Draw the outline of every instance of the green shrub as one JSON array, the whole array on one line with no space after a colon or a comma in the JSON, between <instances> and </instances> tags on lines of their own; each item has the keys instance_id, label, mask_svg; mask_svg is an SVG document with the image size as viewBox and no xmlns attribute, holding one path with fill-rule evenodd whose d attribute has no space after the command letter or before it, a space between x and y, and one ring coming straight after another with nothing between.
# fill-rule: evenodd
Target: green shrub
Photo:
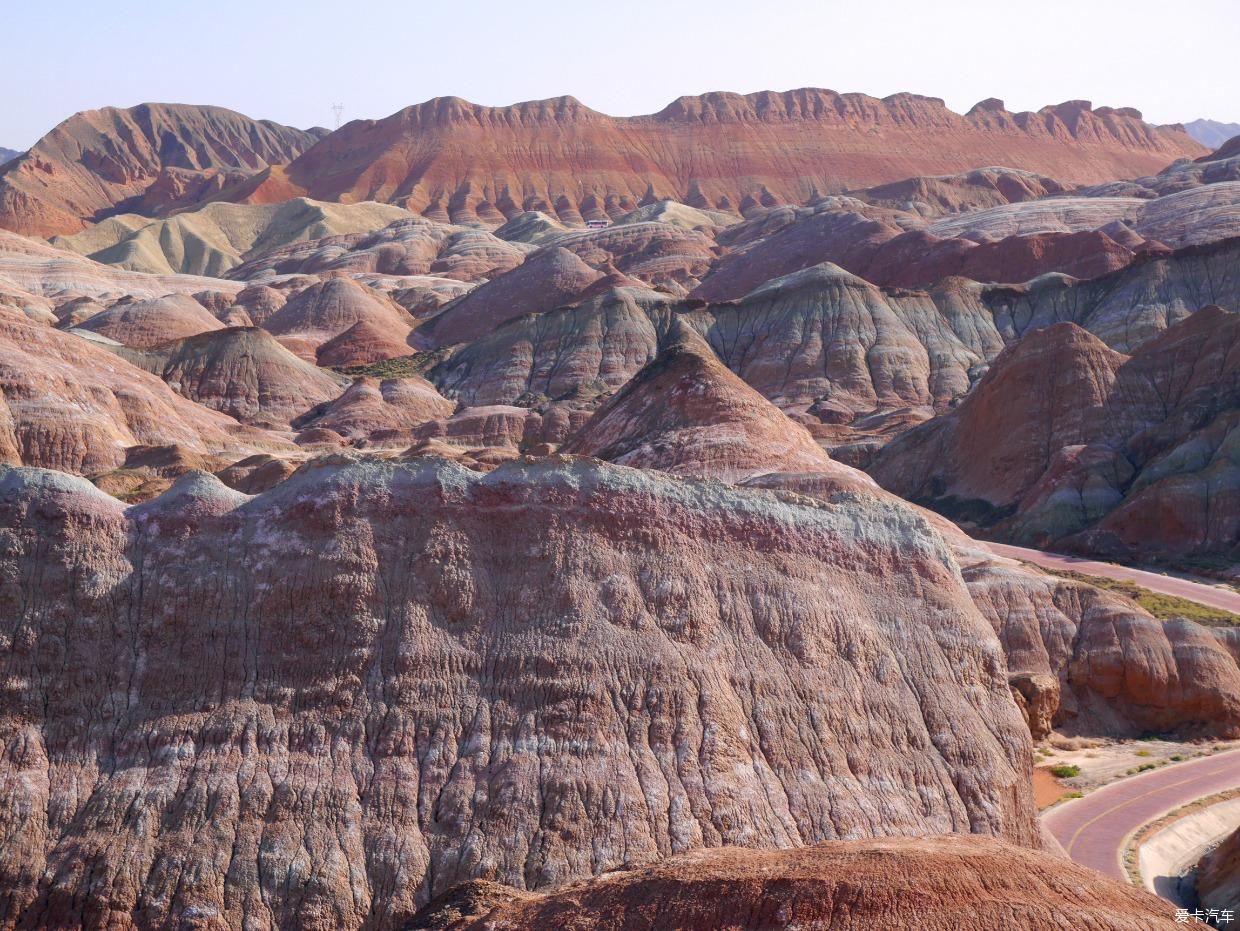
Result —
<instances>
[{"instance_id":1,"label":"green shrub","mask_svg":"<svg viewBox=\"0 0 1240 931\"><path fill-rule=\"evenodd\" d=\"M1156 618L1162 620L1185 619L1209 626L1240 626L1240 616L1227 611L1203 605L1187 599L1157 593L1130 582L1089 575L1067 570L1046 570L1050 574L1090 584L1096 587L1129 597Z\"/></svg>"},{"instance_id":2,"label":"green shrub","mask_svg":"<svg viewBox=\"0 0 1240 931\"><path fill-rule=\"evenodd\" d=\"M1051 772L1056 778L1069 778L1079 776L1081 771L1079 766L1073 765L1061 765L1052 767Z\"/></svg>"}]
</instances>

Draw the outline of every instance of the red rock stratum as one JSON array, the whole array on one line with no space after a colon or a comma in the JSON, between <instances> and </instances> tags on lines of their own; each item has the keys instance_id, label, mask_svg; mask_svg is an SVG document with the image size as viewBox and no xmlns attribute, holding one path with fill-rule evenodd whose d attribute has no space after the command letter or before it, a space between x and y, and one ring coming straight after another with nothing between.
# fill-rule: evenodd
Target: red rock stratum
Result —
<instances>
[{"instance_id":1,"label":"red rock stratum","mask_svg":"<svg viewBox=\"0 0 1240 931\"><path fill-rule=\"evenodd\" d=\"M1073 101L1030 113L1009 113L998 100L983 102L963 116L948 110L941 100L904 93L883 99L818 89L748 94L717 93L679 98L657 114L619 119L592 110L570 96L505 107L482 107L452 96L406 108L384 119L352 122L303 154L288 168L289 179L317 200L388 200L443 221L498 223L524 210L540 210L570 223L636 208L639 204L667 197L697 207L745 210L778 202L802 203L816 195L928 175L946 175L994 164L1023 169L1080 184L1155 173L1178 158L1207 152L1180 127L1151 127L1132 109L1092 108L1088 102Z\"/></svg>"},{"instance_id":2,"label":"red rock stratum","mask_svg":"<svg viewBox=\"0 0 1240 931\"><path fill-rule=\"evenodd\" d=\"M1037 846L1028 730L1010 696L1000 645L972 603L947 544L918 512L895 500L824 503L577 460L509 464L483 476L446 463L319 460L254 499L194 472L152 502L126 507L79 478L27 468L0 471L0 614L12 619L4 634L0 775L6 788L0 828L13 855L0 859L0 913L18 928L166 928L196 917L225 928L398 928L434 895L474 877L540 890L701 847L802 845L833 838L973 832Z\"/></svg>"},{"instance_id":3,"label":"red rock stratum","mask_svg":"<svg viewBox=\"0 0 1240 931\"><path fill-rule=\"evenodd\" d=\"M0 170L0 227L28 235L47 236L76 233L157 188L167 198L190 184L198 198L218 192L230 173L242 179L271 165L288 163L322 135L249 118L220 107L151 103L127 109L111 108L74 114L37 142L30 150Z\"/></svg>"}]
</instances>

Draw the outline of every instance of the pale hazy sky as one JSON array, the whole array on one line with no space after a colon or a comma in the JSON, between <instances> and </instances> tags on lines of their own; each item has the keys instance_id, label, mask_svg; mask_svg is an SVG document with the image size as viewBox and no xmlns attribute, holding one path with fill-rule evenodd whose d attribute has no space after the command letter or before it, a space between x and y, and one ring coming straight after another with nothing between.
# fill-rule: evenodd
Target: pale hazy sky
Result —
<instances>
[{"instance_id":1,"label":"pale hazy sky","mask_svg":"<svg viewBox=\"0 0 1240 931\"><path fill-rule=\"evenodd\" d=\"M1015 111L1078 98L1101 105L1138 107L1152 122L1184 122L1201 116L1239 122L1240 0L759 0L612 0L501 2L497 0L215 0L103 3L93 0L0 0L0 62L9 88L0 117L0 145L22 149L74 111L149 101L217 104L296 126L333 125L332 103L345 104L345 119L382 117L409 104L448 94L492 105L571 93L594 109L618 115L653 112L679 95L717 90L745 92L815 86L883 96L904 90L942 98L960 113L984 97L1000 97Z\"/></svg>"}]
</instances>

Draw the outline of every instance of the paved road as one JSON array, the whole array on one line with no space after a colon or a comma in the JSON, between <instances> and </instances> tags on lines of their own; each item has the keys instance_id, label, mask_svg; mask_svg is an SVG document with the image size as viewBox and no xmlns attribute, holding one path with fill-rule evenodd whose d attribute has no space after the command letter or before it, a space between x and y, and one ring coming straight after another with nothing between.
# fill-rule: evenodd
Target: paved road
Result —
<instances>
[{"instance_id":1,"label":"paved road","mask_svg":"<svg viewBox=\"0 0 1240 931\"><path fill-rule=\"evenodd\" d=\"M1188 599L1207 606L1240 614L1240 593L1223 588L1108 563L995 543L985 542L986 546L999 555L1024 560L1047 568L1072 571L1135 583L1156 592Z\"/></svg>"},{"instance_id":2,"label":"paved road","mask_svg":"<svg viewBox=\"0 0 1240 931\"><path fill-rule=\"evenodd\" d=\"M1097 789L1083 798L1062 803L1044 815L1043 822L1073 860L1118 879L1127 879L1121 862L1124 840L1140 827L1187 803L1240 785L1240 749L1178 764L1174 764Z\"/></svg>"}]
</instances>

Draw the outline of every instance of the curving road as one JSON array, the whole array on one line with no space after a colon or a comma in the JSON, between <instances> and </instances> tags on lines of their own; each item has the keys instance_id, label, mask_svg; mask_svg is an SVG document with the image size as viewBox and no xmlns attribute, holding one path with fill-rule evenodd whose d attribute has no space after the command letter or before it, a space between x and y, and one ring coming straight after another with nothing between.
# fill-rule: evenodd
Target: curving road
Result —
<instances>
[{"instance_id":1,"label":"curving road","mask_svg":"<svg viewBox=\"0 0 1240 931\"><path fill-rule=\"evenodd\" d=\"M1127 881L1121 860L1125 841L1132 832L1175 809L1198 799L1240 786L1240 749L1172 765L1097 789L1083 798L1062 803L1043 816L1043 823L1073 860L1118 879Z\"/></svg>"},{"instance_id":2,"label":"curving road","mask_svg":"<svg viewBox=\"0 0 1240 931\"><path fill-rule=\"evenodd\" d=\"M1214 608L1240 614L1240 593L1224 588L1109 563L985 541L985 546L1001 556L1027 561L1046 568L1072 571L1134 583L1155 592L1187 599Z\"/></svg>"}]
</instances>

